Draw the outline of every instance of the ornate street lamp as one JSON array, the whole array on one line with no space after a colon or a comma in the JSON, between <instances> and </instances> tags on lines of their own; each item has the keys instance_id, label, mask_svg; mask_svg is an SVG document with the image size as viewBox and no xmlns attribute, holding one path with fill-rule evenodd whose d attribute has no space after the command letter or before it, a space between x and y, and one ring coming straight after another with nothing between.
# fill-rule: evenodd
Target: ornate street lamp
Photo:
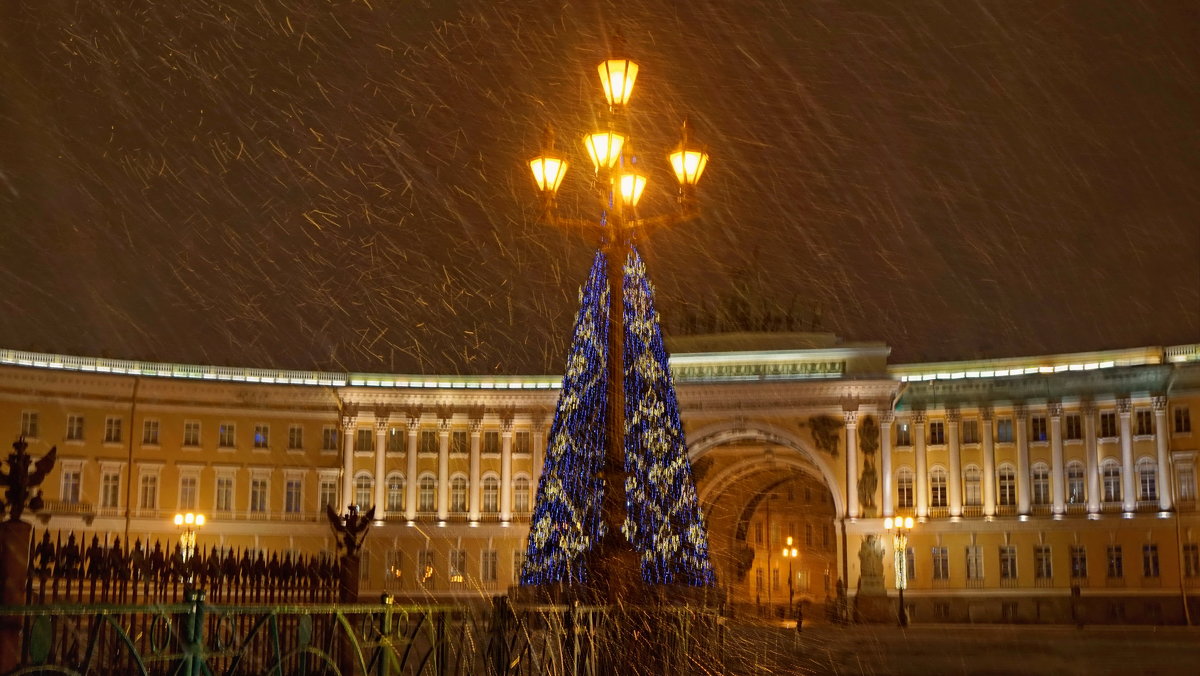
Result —
<instances>
[{"instance_id":1,"label":"ornate street lamp","mask_svg":"<svg viewBox=\"0 0 1200 676\"><path fill-rule=\"evenodd\" d=\"M907 611L904 602L904 590L907 586L907 558L908 536L914 524L912 517L887 517L884 522L885 529L893 535L894 564L895 582L898 593L899 608L898 613L898 619L900 627L908 627Z\"/></svg>"},{"instance_id":2,"label":"ornate street lamp","mask_svg":"<svg viewBox=\"0 0 1200 676\"><path fill-rule=\"evenodd\" d=\"M174 525L180 529L180 548L182 565L184 570L185 594L191 589L194 581L194 573L191 561L195 554L196 548L196 537L198 529L204 526L206 520L204 514L186 513L177 513L174 517Z\"/></svg>"},{"instance_id":3,"label":"ornate street lamp","mask_svg":"<svg viewBox=\"0 0 1200 676\"><path fill-rule=\"evenodd\" d=\"M569 162L553 148L553 135L547 130L542 152L529 162L542 202L544 220L550 224L572 226L597 235L606 258L606 270L609 287L605 424L607 439L600 479L605 487L600 510L605 534L587 553L588 582L597 602L610 603L637 597L641 577L639 556L622 531L627 518L625 457L624 332L624 303L621 280L635 240L649 228L677 224L696 216L691 195L708 162L708 153L691 141L686 121L679 147L665 155L679 182L678 210L651 218L640 218L636 208L649 182L632 150L625 118L640 67L626 58L610 58L599 64L597 69L608 106L605 127L583 136L582 143L595 173L594 185L601 218L592 220L562 217L555 212L555 197Z\"/></svg>"},{"instance_id":4,"label":"ornate street lamp","mask_svg":"<svg viewBox=\"0 0 1200 676\"><path fill-rule=\"evenodd\" d=\"M793 560L798 557L798 549L793 546L793 538L789 535L786 540L786 546L783 548L782 555L788 562L788 583L789 595L788 614L792 617L794 604L794 583Z\"/></svg>"}]
</instances>

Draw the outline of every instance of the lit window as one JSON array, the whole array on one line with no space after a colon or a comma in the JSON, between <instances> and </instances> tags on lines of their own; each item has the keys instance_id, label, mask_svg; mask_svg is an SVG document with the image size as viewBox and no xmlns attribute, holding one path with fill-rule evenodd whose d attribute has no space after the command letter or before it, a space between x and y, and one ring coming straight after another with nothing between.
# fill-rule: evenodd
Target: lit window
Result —
<instances>
[{"instance_id":1,"label":"lit window","mask_svg":"<svg viewBox=\"0 0 1200 676\"><path fill-rule=\"evenodd\" d=\"M1044 442L1048 441L1047 422L1046 417L1042 416L1034 416L1030 418L1030 440L1034 442Z\"/></svg>"},{"instance_id":2,"label":"lit window","mask_svg":"<svg viewBox=\"0 0 1200 676\"><path fill-rule=\"evenodd\" d=\"M1070 504L1083 504L1086 500L1086 495L1084 469L1083 464L1078 461L1071 461L1067 466L1066 470L1067 486L1067 502Z\"/></svg>"},{"instance_id":3,"label":"lit window","mask_svg":"<svg viewBox=\"0 0 1200 676\"><path fill-rule=\"evenodd\" d=\"M1119 502L1122 500L1121 483L1121 467L1116 461L1109 459L1104 462L1102 471L1103 489L1103 500L1106 502Z\"/></svg>"},{"instance_id":4,"label":"lit window","mask_svg":"<svg viewBox=\"0 0 1200 676\"><path fill-rule=\"evenodd\" d=\"M900 422L896 424L896 446L901 447L911 446L911 435L910 424L907 422Z\"/></svg>"},{"instance_id":5,"label":"lit window","mask_svg":"<svg viewBox=\"0 0 1200 676\"><path fill-rule=\"evenodd\" d=\"M369 505L374 503L372 496L374 483L372 477L367 474L360 474L355 478L354 493L355 504L361 511L365 511Z\"/></svg>"},{"instance_id":6,"label":"lit window","mask_svg":"<svg viewBox=\"0 0 1200 676\"><path fill-rule=\"evenodd\" d=\"M897 506L900 508L912 508L914 503L913 490L913 475L911 469L904 467L897 472Z\"/></svg>"},{"instance_id":7,"label":"lit window","mask_svg":"<svg viewBox=\"0 0 1200 676\"><path fill-rule=\"evenodd\" d=\"M456 549L450 551L449 561L448 580L452 583L463 583L466 566L466 550Z\"/></svg>"},{"instance_id":8,"label":"lit window","mask_svg":"<svg viewBox=\"0 0 1200 676\"><path fill-rule=\"evenodd\" d=\"M256 424L255 427L253 446L256 449L269 449L269 426L265 424Z\"/></svg>"},{"instance_id":9,"label":"lit window","mask_svg":"<svg viewBox=\"0 0 1200 676\"><path fill-rule=\"evenodd\" d=\"M400 512L404 510L405 494L405 485L404 478L399 475L391 475L387 481L387 512Z\"/></svg>"},{"instance_id":10,"label":"lit window","mask_svg":"<svg viewBox=\"0 0 1200 676\"><path fill-rule=\"evenodd\" d=\"M497 478L493 477L488 477L483 480L482 487L482 512L491 514L499 511L499 500L498 496L499 492L499 482Z\"/></svg>"}]
</instances>

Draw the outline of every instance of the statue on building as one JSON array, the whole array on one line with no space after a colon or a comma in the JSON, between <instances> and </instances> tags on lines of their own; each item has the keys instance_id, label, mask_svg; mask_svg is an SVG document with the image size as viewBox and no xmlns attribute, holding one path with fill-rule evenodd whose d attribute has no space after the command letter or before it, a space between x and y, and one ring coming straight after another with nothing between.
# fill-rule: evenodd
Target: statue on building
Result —
<instances>
[{"instance_id":1,"label":"statue on building","mask_svg":"<svg viewBox=\"0 0 1200 676\"><path fill-rule=\"evenodd\" d=\"M26 452L28 445L23 435L13 444L14 452L8 456L8 472L0 471L0 486L5 487L5 496L0 507L0 515L8 513L10 521L20 521L23 513L26 509L36 512L41 509L43 502L39 490L35 492L34 488L40 484L54 467L56 460L56 447L52 447L47 454L35 462Z\"/></svg>"},{"instance_id":2,"label":"statue on building","mask_svg":"<svg viewBox=\"0 0 1200 676\"><path fill-rule=\"evenodd\" d=\"M807 424L809 428L815 445L818 449L828 453L833 457L837 457L839 452L840 430L845 424L841 421L829 415L818 415L810 417Z\"/></svg>"},{"instance_id":3,"label":"statue on building","mask_svg":"<svg viewBox=\"0 0 1200 676\"><path fill-rule=\"evenodd\" d=\"M863 515L867 517L874 517L875 507L875 494L878 484L878 477L873 462L870 457L865 457L863 467L857 486L860 506L863 510Z\"/></svg>"},{"instance_id":4,"label":"statue on building","mask_svg":"<svg viewBox=\"0 0 1200 676\"><path fill-rule=\"evenodd\" d=\"M880 441L880 428L874 416L868 415L863 418L858 428L858 432L860 448L865 459L873 459L879 447Z\"/></svg>"},{"instance_id":5,"label":"statue on building","mask_svg":"<svg viewBox=\"0 0 1200 676\"><path fill-rule=\"evenodd\" d=\"M878 538L873 534L867 534L862 541L858 554L860 565L859 588L860 593L875 594L884 594L883 577L883 563L884 549Z\"/></svg>"}]
</instances>

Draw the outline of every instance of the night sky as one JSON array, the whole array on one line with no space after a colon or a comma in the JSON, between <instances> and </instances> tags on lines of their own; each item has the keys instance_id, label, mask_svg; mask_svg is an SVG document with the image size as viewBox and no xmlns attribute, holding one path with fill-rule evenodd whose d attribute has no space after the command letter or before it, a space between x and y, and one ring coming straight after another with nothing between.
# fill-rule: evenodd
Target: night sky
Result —
<instances>
[{"instance_id":1,"label":"night sky","mask_svg":"<svg viewBox=\"0 0 1200 676\"><path fill-rule=\"evenodd\" d=\"M434 373L559 373L593 242L537 222L537 204L527 166L549 121L574 162L559 203L566 214L593 217L579 135L595 126L602 99L594 69L617 33L642 67L633 101L634 142L651 173L643 216L673 208L674 182L663 159L687 114L713 157L701 186L702 219L649 237L643 246L670 334L735 326L790 312L794 325L892 345L894 363L1200 342L1200 20L1197 2L833 1L553 2L505 0L108 0L6 0L0 14L0 347L123 358L285 368Z\"/></svg>"}]
</instances>

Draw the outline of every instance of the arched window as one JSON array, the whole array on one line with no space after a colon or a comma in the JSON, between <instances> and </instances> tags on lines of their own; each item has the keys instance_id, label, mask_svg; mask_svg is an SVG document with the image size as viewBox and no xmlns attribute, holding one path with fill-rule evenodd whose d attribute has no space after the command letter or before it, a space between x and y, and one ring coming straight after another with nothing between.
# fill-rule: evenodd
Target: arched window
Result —
<instances>
[{"instance_id":1,"label":"arched window","mask_svg":"<svg viewBox=\"0 0 1200 676\"><path fill-rule=\"evenodd\" d=\"M907 467L901 467L897 473L897 481L896 485L897 493L897 508L912 508L914 503L913 492L913 474L911 469Z\"/></svg>"},{"instance_id":2,"label":"arched window","mask_svg":"<svg viewBox=\"0 0 1200 676\"><path fill-rule=\"evenodd\" d=\"M405 480L403 476L398 474L393 474L388 477L387 482L386 508L388 512L402 512L405 507Z\"/></svg>"},{"instance_id":3,"label":"arched window","mask_svg":"<svg viewBox=\"0 0 1200 676\"><path fill-rule=\"evenodd\" d=\"M368 506L373 504L373 481L371 476L365 473L361 473L356 476L354 486L354 503L361 510L366 510Z\"/></svg>"},{"instance_id":4,"label":"arched window","mask_svg":"<svg viewBox=\"0 0 1200 676\"><path fill-rule=\"evenodd\" d=\"M1106 502L1119 502L1122 500L1121 481L1121 467L1116 461L1110 458L1104 461L1102 466L1103 494L1103 500Z\"/></svg>"},{"instance_id":5,"label":"arched window","mask_svg":"<svg viewBox=\"0 0 1200 676\"><path fill-rule=\"evenodd\" d=\"M1004 464L999 467L997 472L998 500L999 505L1011 506L1016 504L1016 491L1015 472L1012 466L1008 464Z\"/></svg>"},{"instance_id":6,"label":"arched window","mask_svg":"<svg viewBox=\"0 0 1200 676\"><path fill-rule=\"evenodd\" d=\"M457 476L450 481L450 499L449 512L459 514L467 512L467 481L465 477Z\"/></svg>"},{"instance_id":7,"label":"arched window","mask_svg":"<svg viewBox=\"0 0 1200 676\"><path fill-rule=\"evenodd\" d=\"M1067 492L1066 496L1068 504L1081 504L1086 503L1085 472L1083 463L1076 461L1072 461L1067 464L1066 470L1067 486Z\"/></svg>"},{"instance_id":8,"label":"arched window","mask_svg":"<svg viewBox=\"0 0 1200 676\"><path fill-rule=\"evenodd\" d=\"M1038 505L1048 505L1051 501L1050 478L1049 468L1043 463L1035 463L1031 469L1032 503Z\"/></svg>"},{"instance_id":9,"label":"arched window","mask_svg":"<svg viewBox=\"0 0 1200 676\"><path fill-rule=\"evenodd\" d=\"M483 479L482 488L482 513L493 514L499 512L499 480L494 476L489 476Z\"/></svg>"},{"instance_id":10,"label":"arched window","mask_svg":"<svg viewBox=\"0 0 1200 676\"><path fill-rule=\"evenodd\" d=\"M431 475L422 476L418 485L418 511L425 512L434 512L436 509L437 493L437 479Z\"/></svg>"},{"instance_id":11,"label":"arched window","mask_svg":"<svg viewBox=\"0 0 1200 676\"><path fill-rule=\"evenodd\" d=\"M948 503L947 498L947 475L945 470L941 467L934 467L930 472L929 476L930 488L930 507L946 507Z\"/></svg>"},{"instance_id":12,"label":"arched window","mask_svg":"<svg viewBox=\"0 0 1200 676\"><path fill-rule=\"evenodd\" d=\"M513 509L515 513L524 514L530 512L530 481L527 477L519 476L514 479L513 490Z\"/></svg>"},{"instance_id":13,"label":"arched window","mask_svg":"<svg viewBox=\"0 0 1200 676\"><path fill-rule=\"evenodd\" d=\"M968 465L964 471L964 504L970 506L980 506L982 503L981 486L981 472L978 466L972 465Z\"/></svg>"},{"instance_id":14,"label":"arched window","mask_svg":"<svg viewBox=\"0 0 1200 676\"><path fill-rule=\"evenodd\" d=\"M1157 466L1154 460L1147 458L1142 458L1137 462L1138 488L1139 500L1144 501L1153 501L1158 499L1157 492Z\"/></svg>"}]
</instances>

